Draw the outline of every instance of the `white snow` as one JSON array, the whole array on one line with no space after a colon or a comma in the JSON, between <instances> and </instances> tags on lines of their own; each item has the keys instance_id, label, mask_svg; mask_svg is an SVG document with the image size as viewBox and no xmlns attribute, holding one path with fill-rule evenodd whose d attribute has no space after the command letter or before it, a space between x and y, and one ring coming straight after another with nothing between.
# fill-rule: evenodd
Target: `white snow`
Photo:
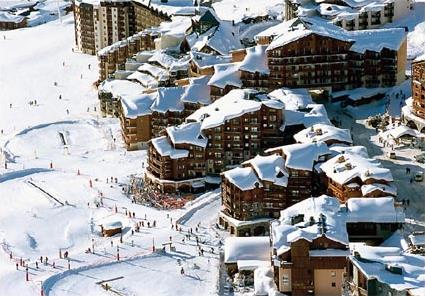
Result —
<instances>
[{"instance_id":1,"label":"white snow","mask_svg":"<svg viewBox=\"0 0 425 296\"><path fill-rule=\"evenodd\" d=\"M243 260L250 260L269 261L271 257L270 241L270 237L229 237L225 239L224 250L224 262L228 264L231 263L236 263Z\"/></svg>"},{"instance_id":2,"label":"white snow","mask_svg":"<svg viewBox=\"0 0 425 296\"><path fill-rule=\"evenodd\" d=\"M365 245L363 246L357 246L354 251L359 255L361 259L357 259L355 256L351 256L350 260L365 274L367 278L375 278L379 281L387 284L392 288L399 291L410 289L423 289L425 282L425 272L424 274L425 259L423 256L408 254L403 254L399 248L393 247L374 247ZM394 266L402 269L402 274L393 273L386 269L387 266ZM369 261L361 260L362 259L370 260Z\"/></svg>"},{"instance_id":3,"label":"white snow","mask_svg":"<svg viewBox=\"0 0 425 296\"><path fill-rule=\"evenodd\" d=\"M382 197L380 198L349 198L346 204L348 212L347 215L347 222L353 223L356 222L384 223L399 223L404 221L405 217L404 213L402 208L396 208L394 205L394 197ZM375 210L379 208L379 211Z\"/></svg>"},{"instance_id":4,"label":"white snow","mask_svg":"<svg viewBox=\"0 0 425 296\"><path fill-rule=\"evenodd\" d=\"M245 90L240 90L236 89L231 91L226 95L220 98L208 106L202 107L189 116L187 117L187 121L195 121L202 122L202 130L213 128L222 125L227 120L239 117L246 113L258 111L262 108L263 104L268 106L270 108L279 109L283 109L283 104L279 104L278 102L272 102L271 100L259 101L250 100L246 99L246 94ZM266 103L270 101L270 105Z\"/></svg>"},{"instance_id":5,"label":"white snow","mask_svg":"<svg viewBox=\"0 0 425 296\"><path fill-rule=\"evenodd\" d=\"M226 171L223 173L226 179L233 184L243 191L255 189L258 185L258 187L263 187L262 183L260 181L252 168L249 167L241 168L238 167L230 170Z\"/></svg>"},{"instance_id":6,"label":"white snow","mask_svg":"<svg viewBox=\"0 0 425 296\"><path fill-rule=\"evenodd\" d=\"M128 184L130 175L143 173L144 169L142 163L146 161L146 151L127 152L121 139L119 119L102 119L94 109L98 104L97 92L94 86L98 73L96 57L71 52L74 41L73 18L63 17L63 22L55 21L32 28L2 32L6 39L0 39L0 54L2 58L0 69L0 86L2 93L0 104L0 156L2 165L0 169L0 196L3 205L0 209L0 294L25 296L39 295L42 281L45 295L105 295L106 291L95 283L118 275L125 278L108 283L114 291L128 295L154 294L163 295L215 294L218 274L218 243L220 236L214 228L220 204L218 192L207 193L191 202L184 209L164 211L134 203L123 193L124 184ZM121 221L123 228L123 243L119 243L119 237L103 238L98 225L106 221ZM190 226L199 238L205 251L200 257L194 239L182 241ZM176 250L171 252L167 246L166 253L152 253L153 239L157 250L171 237ZM15 265L21 257L29 267L29 281L25 282L25 272L23 266L16 270ZM59 259L59 250L69 252L71 271L67 270L67 260ZM182 233L172 230L170 219L181 221ZM41 256L49 257L48 265L39 264L39 269L35 269L35 262ZM146 225L131 235L135 223L143 221ZM87 248L91 248L93 238L95 254L86 253ZM156 221L156 227L147 228L146 223ZM120 252L120 263L115 259L118 245ZM130 218L124 211L135 212L135 218ZM181 276L179 262L186 273ZM6 170L3 164L6 158L8 166ZM27 104L36 99L38 104ZM198 232L194 231L199 222ZM11 251L13 259L8 259Z\"/></svg>"},{"instance_id":7,"label":"white snow","mask_svg":"<svg viewBox=\"0 0 425 296\"><path fill-rule=\"evenodd\" d=\"M318 162L320 157L325 155L330 154L330 152L327 146L324 142L319 142L315 143L295 144L282 146L274 148L269 149L264 152L268 153L272 153L281 150L285 156L285 166L292 169L301 170L312 171L314 166L315 162Z\"/></svg>"},{"instance_id":8,"label":"white snow","mask_svg":"<svg viewBox=\"0 0 425 296\"><path fill-rule=\"evenodd\" d=\"M333 141L349 144L352 144L352 141L350 131L346 129L342 129L335 127L331 125L320 124L316 124L303 130L294 135L294 139L299 143L310 143L322 141L322 142Z\"/></svg>"}]
</instances>

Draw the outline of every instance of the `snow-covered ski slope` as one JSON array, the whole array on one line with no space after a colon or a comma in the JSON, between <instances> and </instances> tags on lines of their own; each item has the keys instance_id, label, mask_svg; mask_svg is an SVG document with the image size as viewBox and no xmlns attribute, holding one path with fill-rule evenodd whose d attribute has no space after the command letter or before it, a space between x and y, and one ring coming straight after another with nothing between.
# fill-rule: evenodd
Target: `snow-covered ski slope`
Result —
<instances>
[{"instance_id":1,"label":"snow-covered ski slope","mask_svg":"<svg viewBox=\"0 0 425 296\"><path fill-rule=\"evenodd\" d=\"M0 247L0 295L39 295L42 284L46 295L111 295L96 282L116 277L124 277L109 283L113 290L123 295L207 295L215 293L217 284L218 246L220 238L214 229L220 203L218 192L208 193L195 200L184 209L171 211L161 211L133 203L122 191L122 185L127 182L130 175L143 173L142 162L146 161L146 151L127 152L123 147L118 119L100 118L94 108L97 104L97 92L93 86L98 74L96 57L73 52L74 36L72 16L31 28L2 32L6 39L0 38L0 147ZM101 238L99 224L118 220L123 226L123 244L119 235L112 238ZM168 246L165 254L152 253L152 244L161 249L171 238L176 250L171 252ZM201 257L194 237L183 240L191 227L205 253ZM29 268L29 281L25 282L25 267L15 267L22 257ZM180 218L183 229L181 233L171 228L171 223ZM71 271L68 271L68 261L59 258L59 251L69 253ZM35 261L41 257L48 257L48 266L40 264L37 270ZM137 222L144 223L140 231L132 234L131 230ZM94 244L95 255L84 252ZM100 194L103 195L103 206L95 207L100 202ZM119 245L120 263L115 259ZM135 218L129 217L125 211L135 213ZM156 227L147 228L147 221L151 226L155 219ZM182 266L186 274L179 274Z\"/></svg>"}]
</instances>

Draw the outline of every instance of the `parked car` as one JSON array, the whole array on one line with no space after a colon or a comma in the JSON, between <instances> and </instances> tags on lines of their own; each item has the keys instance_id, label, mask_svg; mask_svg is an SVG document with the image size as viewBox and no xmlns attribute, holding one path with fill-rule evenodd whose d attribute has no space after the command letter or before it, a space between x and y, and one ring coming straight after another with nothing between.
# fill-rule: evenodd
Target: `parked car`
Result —
<instances>
[{"instance_id":1,"label":"parked car","mask_svg":"<svg viewBox=\"0 0 425 296\"><path fill-rule=\"evenodd\" d=\"M420 153L422 154L415 155L414 157L417 162L421 163L425 163L425 153Z\"/></svg>"},{"instance_id":2,"label":"parked car","mask_svg":"<svg viewBox=\"0 0 425 296\"><path fill-rule=\"evenodd\" d=\"M414 176L414 180L417 182L422 182L424 179L424 172L422 171L418 171L416 172L415 172Z\"/></svg>"},{"instance_id":3,"label":"parked car","mask_svg":"<svg viewBox=\"0 0 425 296\"><path fill-rule=\"evenodd\" d=\"M387 157L391 159L396 159L396 153L394 152L387 152Z\"/></svg>"}]
</instances>

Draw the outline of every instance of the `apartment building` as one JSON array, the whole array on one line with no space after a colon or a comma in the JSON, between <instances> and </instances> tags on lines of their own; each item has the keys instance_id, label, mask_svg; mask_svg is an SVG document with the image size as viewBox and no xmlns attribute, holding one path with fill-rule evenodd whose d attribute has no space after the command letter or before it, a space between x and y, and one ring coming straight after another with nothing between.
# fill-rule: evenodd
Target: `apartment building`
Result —
<instances>
[{"instance_id":1,"label":"apartment building","mask_svg":"<svg viewBox=\"0 0 425 296\"><path fill-rule=\"evenodd\" d=\"M412 63L412 88L413 108L414 114L423 119L425 119L425 61L417 61Z\"/></svg>"},{"instance_id":2,"label":"apartment building","mask_svg":"<svg viewBox=\"0 0 425 296\"><path fill-rule=\"evenodd\" d=\"M316 163L323 161L330 152L324 143L312 144L295 144L266 150L267 156L258 156L242 163L242 167L235 168L222 173L222 207L219 217L219 223L233 235L238 236L256 236L269 234L267 224L270 219L279 217L280 211L312 195L313 187L313 168Z\"/></svg>"},{"instance_id":3,"label":"apartment building","mask_svg":"<svg viewBox=\"0 0 425 296\"><path fill-rule=\"evenodd\" d=\"M425 257L423 256L405 253L400 247L376 246L372 246L362 245L355 248L349 257L348 266L348 280L350 295L358 296L381 295L412 296L417 296L424 295L425 289L425 272L423 266L425 266Z\"/></svg>"},{"instance_id":4,"label":"apartment building","mask_svg":"<svg viewBox=\"0 0 425 296\"><path fill-rule=\"evenodd\" d=\"M317 14L323 18L331 21L336 25L348 30L362 30L379 28L385 24L390 23L408 15L413 6L411 0L381 0L375 1L371 0L365 1L339 0L317 0L313 1L305 0L301 1L291 0L285 0L284 20L290 20L300 16L312 16Z\"/></svg>"},{"instance_id":5,"label":"apartment building","mask_svg":"<svg viewBox=\"0 0 425 296\"><path fill-rule=\"evenodd\" d=\"M176 87L159 88L155 90L150 90L138 95L131 95L121 96L119 116L121 124L121 129L123 138L128 150L133 150L142 148L147 146L147 142L153 138L162 136L167 127L179 125L183 123L186 118L200 108L211 103L209 93L209 88L205 83L204 78L192 79L189 84L184 86Z\"/></svg>"},{"instance_id":6,"label":"apartment building","mask_svg":"<svg viewBox=\"0 0 425 296\"><path fill-rule=\"evenodd\" d=\"M204 186L205 182L204 176L208 175L217 176L227 167L237 165L270 147L274 147L282 143L282 133L280 129L283 122L282 112L283 104L276 100L270 100L265 96L254 91L244 90L234 90L225 96L211 104L196 111L185 119L187 123L176 127L167 128L165 136L153 139L149 144L148 157L149 166L145 178L147 183L164 192L174 192L178 190L182 191L180 184L189 185L189 190L195 186ZM173 135L178 131L178 136ZM195 131L195 125L199 130Z\"/></svg>"},{"instance_id":7,"label":"apartment building","mask_svg":"<svg viewBox=\"0 0 425 296\"><path fill-rule=\"evenodd\" d=\"M94 1L76 0L74 7L75 37L77 49L82 52L93 55L101 49L116 42L127 38L135 33L134 16L134 10L131 1L127 0L111 1L108 0Z\"/></svg>"},{"instance_id":8,"label":"apartment building","mask_svg":"<svg viewBox=\"0 0 425 296\"><path fill-rule=\"evenodd\" d=\"M272 264L274 271L274 278L280 292L296 295L342 295L346 278L353 278L352 268L347 265L347 258L351 258L348 244L357 241L379 244L395 232L404 222L404 217L403 209L395 206L393 198L372 198L368 199L360 198L349 200L346 205L341 205L338 199L330 196L322 195L323 196L309 198L282 211L280 218L271 223L271 236L273 252L272 259ZM373 294L371 289L370 294L352 294L355 295L385 295L380 293ZM378 225L382 226L382 230L376 231ZM375 269L370 265L371 271ZM354 277L356 282L358 277ZM367 231L368 226L371 230ZM356 245L355 250L359 249Z\"/></svg>"},{"instance_id":9,"label":"apartment building","mask_svg":"<svg viewBox=\"0 0 425 296\"><path fill-rule=\"evenodd\" d=\"M406 32L402 29L367 30L356 32L348 32L318 19L308 18L297 18L269 29L259 35L258 40L266 41L272 40L267 49L270 88L288 87L297 88L319 89L330 92L361 87L389 87L401 83L405 78L406 55L407 51Z\"/></svg>"},{"instance_id":10,"label":"apartment building","mask_svg":"<svg viewBox=\"0 0 425 296\"><path fill-rule=\"evenodd\" d=\"M421 132L425 134L425 56L423 56L412 62L412 97L406 100L406 105L402 107L402 119L405 124L410 127L416 129Z\"/></svg>"},{"instance_id":11,"label":"apartment building","mask_svg":"<svg viewBox=\"0 0 425 296\"><path fill-rule=\"evenodd\" d=\"M0 11L0 31L5 30L10 30L27 27L27 24L26 17L19 15L13 14L7 11Z\"/></svg>"},{"instance_id":12,"label":"apartment building","mask_svg":"<svg viewBox=\"0 0 425 296\"><path fill-rule=\"evenodd\" d=\"M335 156L319 166L323 173L322 180L323 184L323 188L327 188L327 193L338 198L341 202L345 202L353 197L376 197L397 196L397 191L393 184L393 177L390 170L384 167L377 161L355 153L351 153L347 149L346 153Z\"/></svg>"}]
</instances>

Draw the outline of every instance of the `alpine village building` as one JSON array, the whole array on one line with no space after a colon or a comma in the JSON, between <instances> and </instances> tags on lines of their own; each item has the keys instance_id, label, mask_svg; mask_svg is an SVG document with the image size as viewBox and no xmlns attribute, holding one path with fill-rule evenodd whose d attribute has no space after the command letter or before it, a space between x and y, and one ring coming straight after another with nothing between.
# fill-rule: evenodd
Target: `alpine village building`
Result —
<instances>
[{"instance_id":1,"label":"alpine village building","mask_svg":"<svg viewBox=\"0 0 425 296\"><path fill-rule=\"evenodd\" d=\"M186 192L196 190L196 188L205 186L206 176L217 176L228 167L238 165L268 148L281 145L283 140L281 128L283 121L283 111L284 106L282 102L268 98L265 94L250 90L234 90L213 103L196 111L186 119L186 123L176 127L170 127L166 129L164 136L152 139L148 146L148 166L145 178L145 183L162 192Z\"/></svg>"},{"instance_id":2,"label":"alpine village building","mask_svg":"<svg viewBox=\"0 0 425 296\"><path fill-rule=\"evenodd\" d=\"M421 61L417 61L412 63L412 88L413 108L414 114L421 118L425 120L425 60Z\"/></svg>"}]
</instances>

